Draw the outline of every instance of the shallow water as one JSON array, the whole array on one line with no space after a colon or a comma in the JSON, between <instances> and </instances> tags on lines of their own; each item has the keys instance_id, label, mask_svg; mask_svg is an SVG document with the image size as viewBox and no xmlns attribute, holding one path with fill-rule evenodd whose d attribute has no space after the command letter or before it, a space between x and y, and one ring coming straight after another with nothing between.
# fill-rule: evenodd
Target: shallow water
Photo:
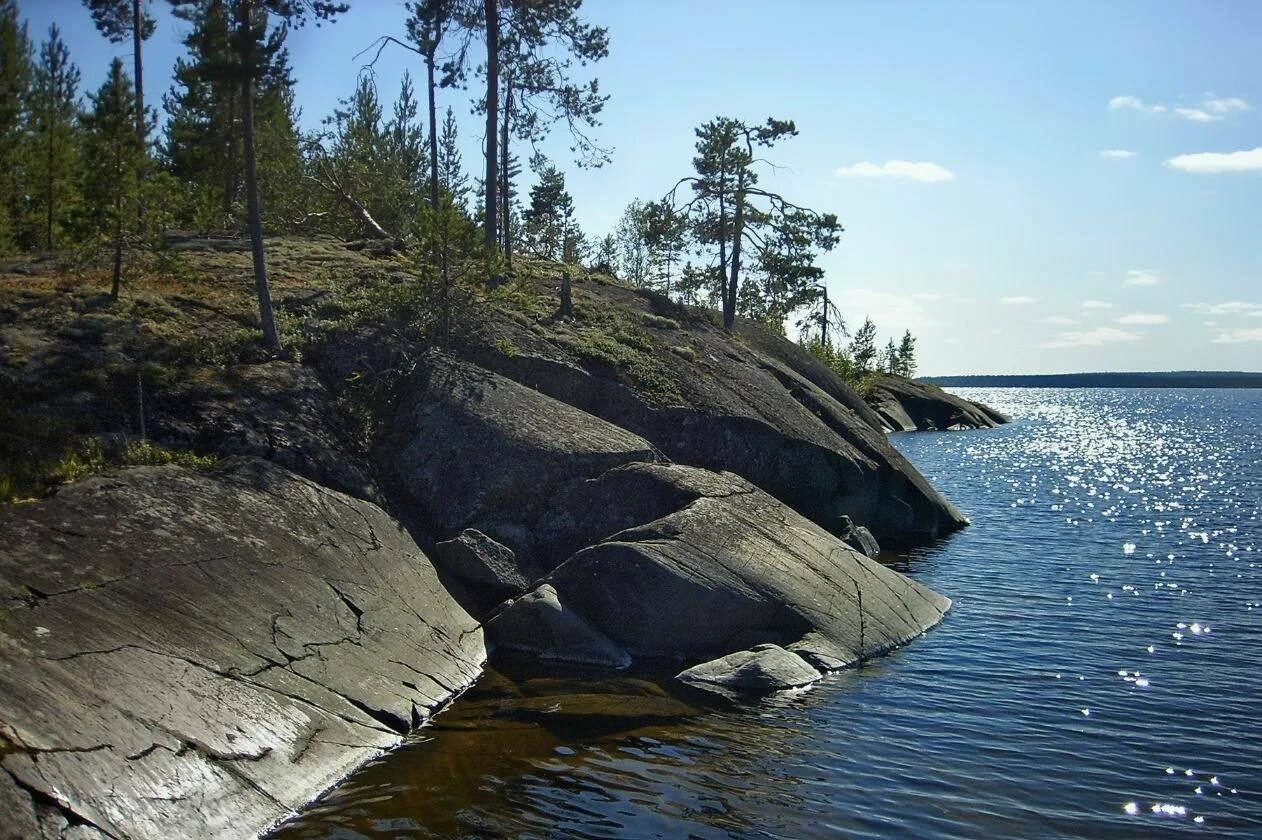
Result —
<instances>
[{"instance_id":1,"label":"shallow water","mask_svg":"<svg viewBox=\"0 0 1262 840\"><path fill-rule=\"evenodd\" d=\"M404 749L371 764L281 834L286 837L635 836L1145 837L1178 834L1225 837L1262 835L1262 390L958 389L1017 418L999 430L894 436L894 442L973 522L973 527L896 560L907 572L955 600L941 626L900 651L803 692L737 707L720 707L634 681L620 685L538 681L515 686L496 674ZM516 703L532 711L504 717L498 709ZM593 690L618 694L592 701Z\"/></svg>"}]
</instances>

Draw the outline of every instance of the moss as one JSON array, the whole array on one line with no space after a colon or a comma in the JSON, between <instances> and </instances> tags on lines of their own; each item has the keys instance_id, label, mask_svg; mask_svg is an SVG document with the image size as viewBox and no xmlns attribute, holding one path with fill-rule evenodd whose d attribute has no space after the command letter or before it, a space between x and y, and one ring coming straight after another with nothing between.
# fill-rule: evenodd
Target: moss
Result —
<instances>
[{"instance_id":1,"label":"moss","mask_svg":"<svg viewBox=\"0 0 1262 840\"><path fill-rule=\"evenodd\" d=\"M664 330L680 330L680 324L675 320L670 318L649 313L643 313L642 318L644 324L649 327Z\"/></svg>"},{"instance_id":2,"label":"moss","mask_svg":"<svg viewBox=\"0 0 1262 840\"><path fill-rule=\"evenodd\" d=\"M692 362L696 361L698 357L696 352L692 347L679 345L669 347L669 350L682 358Z\"/></svg>"}]
</instances>

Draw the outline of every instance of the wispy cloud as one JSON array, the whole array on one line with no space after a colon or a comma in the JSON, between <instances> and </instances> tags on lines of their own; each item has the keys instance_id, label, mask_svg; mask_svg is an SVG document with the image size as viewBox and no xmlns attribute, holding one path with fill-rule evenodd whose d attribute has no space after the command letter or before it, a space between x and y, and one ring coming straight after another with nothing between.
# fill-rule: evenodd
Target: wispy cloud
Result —
<instances>
[{"instance_id":1,"label":"wispy cloud","mask_svg":"<svg viewBox=\"0 0 1262 840\"><path fill-rule=\"evenodd\" d=\"M1154 286L1160 282L1160 278L1153 273L1149 271L1141 269L1133 269L1128 271L1126 276L1123 281L1124 286L1141 287Z\"/></svg>"},{"instance_id":2,"label":"wispy cloud","mask_svg":"<svg viewBox=\"0 0 1262 840\"><path fill-rule=\"evenodd\" d=\"M1079 322L1075 319L1063 316L1057 316L1053 315L1042 318L1039 322L1056 325L1072 325Z\"/></svg>"},{"instance_id":3,"label":"wispy cloud","mask_svg":"<svg viewBox=\"0 0 1262 840\"><path fill-rule=\"evenodd\" d=\"M1169 323L1171 319L1168 315L1138 312L1128 314L1117 318L1116 322L1123 325L1157 325Z\"/></svg>"},{"instance_id":4,"label":"wispy cloud","mask_svg":"<svg viewBox=\"0 0 1262 840\"><path fill-rule=\"evenodd\" d=\"M1113 308L1113 304L1098 300L1084 300L1081 305L1083 309L1094 310L1100 310Z\"/></svg>"},{"instance_id":5,"label":"wispy cloud","mask_svg":"<svg viewBox=\"0 0 1262 840\"><path fill-rule=\"evenodd\" d=\"M1230 301L1216 304L1204 302L1199 302L1183 304L1183 307L1199 314L1212 317L1233 316L1239 316L1262 317L1262 304L1240 301Z\"/></svg>"},{"instance_id":6,"label":"wispy cloud","mask_svg":"<svg viewBox=\"0 0 1262 840\"><path fill-rule=\"evenodd\" d=\"M897 160L891 160L879 165L869 161L863 161L850 166L843 166L834 171L836 176L848 178L890 178L905 179L929 183L953 180L956 176L950 171L932 162L917 162Z\"/></svg>"},{"instance_id":7,"label":"wispy cloud","mask_svg":"<svg viewBox=\"0 0 1262 840\"><path fill-rule=\"evenodd\" d=\"M1054 339L1041 345L1048 348L1095 347L1115 343L1134 341L1140 338L1140 334L1130 332L1111 327L1099 327L1094 329L1085 331L1068 331L1059 333Z\"/></svg>"},{"instance_id":8,"label":"wispy cloud","mask_svg":"<svg viewBox=\"0 0 1262 840\"><path fill-rule=\"evenodd\" d=\"M1125 160L1135 158L1138 154L1133 151L1121 149L1112 149L1108 150L1102 150L1098 153L1102 158L1117 160Z\"/></svg>"},{"instance_id":9,"label":"wispy cloud","mask_svg":"<svg viewBox=\"0 0 1262 840\"><path fill-rule=\"evenodd\" d=\"M1165 164L1171 168L1185 172L1199 174L1217 174L1221 173L1262 171L1262 146L1249 150L1244 150L1227 153L1208 152L1185 154L1166 160Z\"/></svg>"},{"instance_id":10,"label":"wispy cloud","mask_svg":"<svg viewBox=\"0 0 1262 840\"><path fill-rule=\"evenodd\" d=\"M1174 113L1183 118L1195 122L1211 122L1223 120L1222 116L1209 113L1199 108L1181 107L1174 108Z\"/></svg>"},{"instance_id":11,"label":"wispy cloud","mask_svg":"<svg viewBox=\"0 0 1262 840\"><path fill-rule=\"evenodd\" d=\"M1165 106L1159 103L1155 104L1146 104L1138 97L1127 95L1116 96L1109 100L1108 107L1113 110L1129 109L1149 113L1163 113L1167 110Z\"/></svg>"},{"instance_id":12,"label":"wispy cloud","mask_svg":"<svg viewBox=\"0 0 1262 840\"><path fill-rule=\"evenodd\" d=\"M1231 344L1251 342L1262 342L1262 327L1256 328L1241 328L1225 330L1221 332L1213 339L1213 343L1220 344Z\"/></svg>"},{"instance_id":13,"label":"wispy cloud","mask_svg":"<svg viewBox=\"0 0 1262 840\"><path fill-rule=\"evenodd\" d=\"M914 300L927 301L935 301L943 299L946 296L940 293L926 292L918 292L911 295Z\"/></svg>"},{"instance_id":14,"label":"wispy cloud","mask_svg":"<svg viewBox=\"0 0 1262 840\"><path fill-rule=\"evenodd\" d=\"M1012 305L1022 305L1035 303L1038 299L1028 296L1009 296L1001 298L1001 303Z\"/></svg>"},{"instance_id":15,"label":"wispy cloud","mask_svg":"<svg viewBox=\"0 0 1262 840\"><path fill-rule=\"evenodd\" d=\"M1208 111L1218 114L1224 114L1236 111L1246 111L1251 110L1251 106L1244 99L1237 97L1228 97L1226 98L1209 98L1203 103L1203 107Z\"/></svg>"}]
</instances>

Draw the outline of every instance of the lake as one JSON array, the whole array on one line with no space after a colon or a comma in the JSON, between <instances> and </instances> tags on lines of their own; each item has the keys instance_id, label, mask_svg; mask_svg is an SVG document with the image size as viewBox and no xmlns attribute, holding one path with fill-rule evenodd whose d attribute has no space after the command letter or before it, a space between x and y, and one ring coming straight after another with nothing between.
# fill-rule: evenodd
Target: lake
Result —
<instances>
[{"instance_id":1,"label":"lake","mask_svg":"<svg viewBox=\"0 0 1262 840\"><path fill-rule=\"evenodd\" d=\"M625 836L698 837L1041 837L1262 836L1262 390L952 389L1011 414L1015 422L998 430L897 435L891 439L972 521L972 528L889 561L955 601L944 623L900 651L829 678L810 690L735 706L707 702L640 680L517 679L493 673L402 749L372 763L279 833L283 837ZM518 713L501 715L504 698L517 698Z\"/></svg>"}]
</instances>

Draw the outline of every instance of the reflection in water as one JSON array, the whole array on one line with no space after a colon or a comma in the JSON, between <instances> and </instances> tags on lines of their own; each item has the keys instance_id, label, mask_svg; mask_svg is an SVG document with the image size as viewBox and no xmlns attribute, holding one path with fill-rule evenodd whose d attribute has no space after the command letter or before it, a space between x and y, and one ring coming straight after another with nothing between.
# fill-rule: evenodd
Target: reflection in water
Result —
<instances>
[{"instance_id":1,"label":"reflection in water","mask_svg":"<svg viewBox=\"0 0 1262 840\"><path fill-rule=\"evenodd\" d=\"M974 527L896 560L901 568L955 600L942 626L901 651L805 691L738 706L722 705L661 680L521 679L492 673L405 748L372 764L279 834L284 837L628 836L977 836L1148 837L1155 833L1262 837L1262 625L1262 391L995 390L966 392L1020 418L1001 430L896 436L895 442L973 521Z\"/></svg>"}]
</instances>

